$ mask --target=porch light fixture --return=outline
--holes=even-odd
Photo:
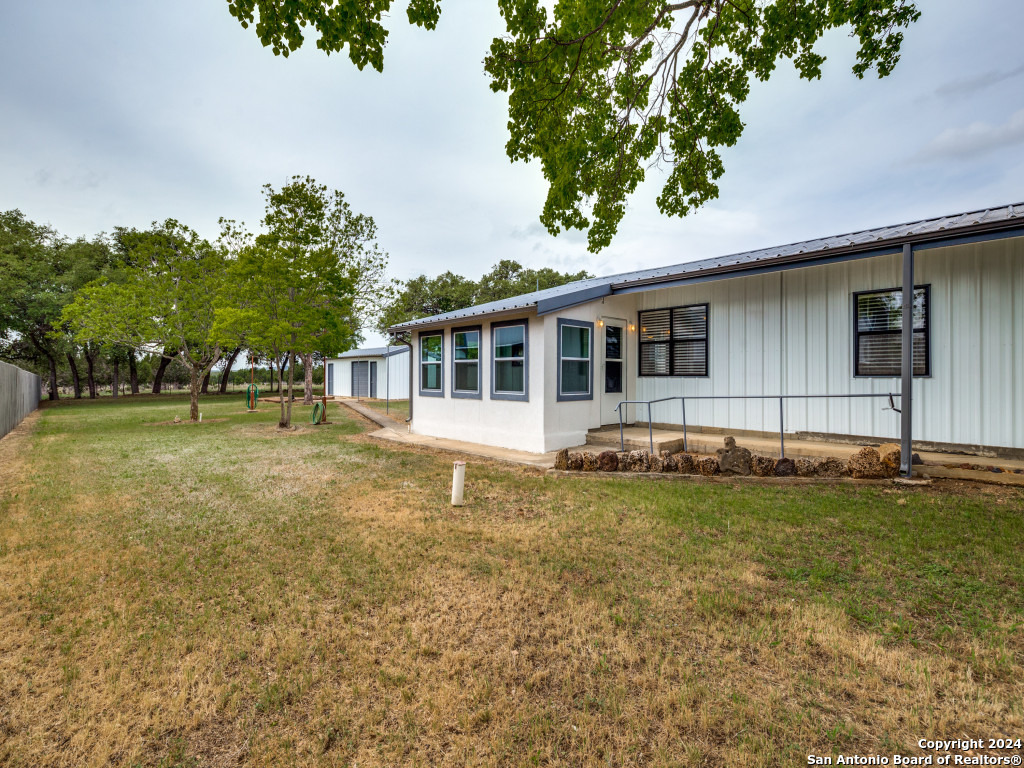
[[[598,327],[603,327],[604,325],[604,321],[600,319],[597,322]]]

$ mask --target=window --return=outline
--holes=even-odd
[[[419,336],[421,360],[420,365],[420,396],[426,396],[443,397],[443,334],[435,332],[423,333]]]
[[[693,305],[640,312],[639,317],[639,375],[646,376],[708,377],[708,304]]]
[[[902,291],[898,289],[854,293],[854,332],[855,376],[872,377],[897,377],[901,375],[902,359]],[[929,303],[930,286],[915,286],[914,291],[913,322],[913,376],[930,376]]]
[[[480,343],[481,331],[480,326],[469,328],[456,328],[452,330],[452,396],[460,398],[481,398],[480,377]]]
[[[623,328],[619,326],[605,325],[605,393],[622,393],[623,337]]]
[[[558,388],[557,401],[585,400],[592,399],[592,346],[593,324],[583,321],[558,319]]]
[[[491,324],[492,359],[492,374],[491,399],[528,400],[528,340],[526,319]]]

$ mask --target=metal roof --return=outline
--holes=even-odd
[[[1004,237],[1024,235],[1024,202],[962,213],[804,241],[792,244],[579,281],[556,287],[398,324],[387,330],[394,332],[443,324],[456,320],[535,308],[539,315],[613,294],[649,290],[666,285],[728,278],[737,276],[898,252],[904,244],[911,244],[917,249]]]
[[[368,357],[389,357],[409,351],[409,347],[404,345],[396,346],[367,348],[347,351],[331,359],[359,358]]]

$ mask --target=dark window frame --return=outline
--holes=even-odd
[[[418,394],[422,397],[445,397],[444,384],[444,362],[445,336],[444,329],[436,329],[438,330],[420,331],[418,335],[417,351],[418,355],[417,366],[417,374]],[[436,391],[431,389],[423,390],[423,366],[427,364],[438,364],[438,363],[425,363],[422,356],[423,352],[422,343],[424,337],[440,336],[441,340],[441,359],[439,363],[439,387]]]
[[[710,378],[710,302],[698,302],[692,304],[669,307],[652,308],[639,311],[637,323],[637,376],[645,378]],[[678,375],[673,373],[675,366],[675,343],[684,341],[704,341],[704,374]],[[704,336],[681,339],[674,339],[670,331],[674,325],[674,311],[692,309],[696,307],[704,307],[706,320]],[[661,312],[666,310],[670,311],[669,320],[670,335],[667,341],[642,341],[642,315],[649,312]],[[645,346],[661,345],[668,344],[669,354],[668,373],[643,373],[643,351]]]
[[[588,401],[594,399],[594,346],[595,326],[593,322],[588,321],[558,318],[557,322],[556,393],[556,402]],[[588,329],[588,392],[562,394],[562,334],[565,326]]]
[[[451,376],[450,393],[453,398],[468,399],[482,399],[482,370],[484,341],[481,324],[472,326],[454,327],[451,330]],[[477,367],[477,390],[456,390],[456,346],[455,337],[457,333],[466,333],[473,332],[478,333],[478,357],[476,361]],[[464,365],[472,361],[463,361]]]
[[[623,394],[625,387],[625,373],[626,359],[624,348],[626,340],[628,323],[621,325],[609,323],[603,319],[599,325],[604,328],[602,357],[603,365],[603,394]],[[619,345],[620,343],[619,358],[607,358],[607,334],[609,327],[617,328],[620,332]],[[619,387],[616,391],[608,389],[607,382],[607,365],[611,362],[618,363],[620,367],[619,374]]]
[[[860,331],[859,326],[858,304],[860,296],[893,293],[902,294],[902,288],[873,289],[854,292],[852,296],[852,306],[854,341],[853,346],[853,366],[854,378],[876,379],[881,378],[901,378],[902,370],[892,374],[860,374],[860,337],[865,336],[902,336],[902,325],[899,331],[888,330],[882,331]],[[925,372],[921,374],[913,373],[912,378],[931,378],[932,374],[931,363],[931,301],[930,292],[931,284],[914,284],[914,291],[924,290],[924,320]],[[912,331],[912,344],[914,332]]]
[[[490,368],[489,397],[493,400],[501,400],[529,402],[529,394],[530,353],[529,334],[529,325],[528,318],[491,322],[489,330],[491,355],[489,364]],[[524,332],[523,364],[524,368],[524,391],[520,393],[496,392],[496,365],[499,360],[496,356],[496,329],[512,326],[523,326]]]

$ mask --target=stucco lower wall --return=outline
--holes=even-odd
[[[413,417],[411,429],[414,433],[464,441],[499,447],[540,453],[545,451],[544,414],[544,324],[534,314],[526,317],[528,326],[528,378],[529,402],[491,399],[491,331],[489,322],[482,323],[480,365],[482,395],[480,399],[452,398],[451,387],[452,326],[444,326],[443,377],[443,397],[421,396],[418,391],[419,366],[414,366]],[[418,339],[414,351],[418,356]],[[515,318],[502,316],[501,321]],[[471,323],[458,323],[463,327]]]

